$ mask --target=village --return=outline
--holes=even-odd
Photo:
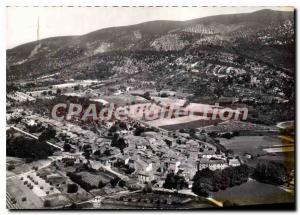
[[[186,209],[250,207],[261,208],[268,204],[273,209],[282,207],[293,208],[295,201],[295,132],[296,101],[295,96],[294,8],[252,10],[245,8],[248,12],[238,13],[226,13],[207,17],[197,16],[189,20],[181,20],[177,16],[172,20],[156,19],[138,23],[131,19],[128,25],[99,27],[103,20],[96,18],[89,22],[75,23],[70,19],[61,19],[80,31],[80,23],[87,26],[95,22],[97,29],[91,32],[78,32],[72,36],[60,32],[58,28],[51,28],[57,36],[41,39],[40,22],[53,22],[43,14],[32,13],[36,38],[6,50],[6,201],[8,209]],[[118,10],[118,7],[104,8],[92,8],[100,12],[90,14],[97,17],[111,10]],[[55,13],[57,17],[67,15],[69,10],[80,10],[83,14],[84,7],[77,8],[69,7],[65,13]],[[158,10],[174,11],[182,9],[173,7],[163,7]],[[215,9],[193,7],[185,9],[202,11]],[[158,9],[134,7],[133,11]],[[44,9],[51,11],[59,8],[50,7]],[[123,10],[112,14],[122,14]],[[117,17],[110,22],[118,21]]]
[[[214,132],[223,123],[220,118],[208,119],[203,116],[213,112],[210,105],[204,107],[210,108],[207,113],[203,114],[203,105],[185,102],[184,97],[167,94],[168,98],[159,97],[162,93],[157,94],[152,98],[153,93],[144,93],[137,95],[135,90],[131,95],[125,91],[119,90],[99,99],[91,97],[90,102],[97,102],[102,108],[108,106],[111,101],[122,107],[128,108],[137,107],[135,111],[143,113],[135,115],[131,113],[124,122],[116,119],[92,121],[81,120],[79,113],[63,120],[58,120],[51,118],[51,110],[44,111],[45,104],[38,109],[34,108],[21,109],[10,105],[7,117],[7,128],[9,133],[17,133],[39,140],[39,136],[50,128],[56,132],[47,142],[57,150],[51,156],[51,162],[45,167],[34,166],[36,174],[53,185],[52,178],[64,182],[65,188],[57,184],[57,189],[49,185],[47,192],[44,185],[34,189],[35,179],[28,178],[34,183],[27,182],[30,189],[39,196],[43,187],[44,192],[42,196],[47,207],[64,207],[74,204],[83,205],[90,200],[94,204],[99,204],[99,196],[105,196],[125,192],[136,192],[149,186],[154,190],[164,189],[168,177],[172,174],[181,178],[183,182],[176,185],[178,190],[192,190],[194,177],[198,171],[208,169],[212,171],[221,171],[229,167],[236,167],[244,164],[251,154],[235,155],[232,150],[228,150],[209,134],[211,126]],[[80,88],[70,88],[66,83],[62,89],[66,94],[52,94],[50,98],[46,95],[16,92],[8,95],[9,100],[16,105],[21,103],[28,107],[39,100],[53,100],[59,97],[72,101],[81,101]],[[158,118],[159,114],[150,120],[145,118],[145,113],[151,109],[146,107],[154,104],[159,113],[161,107],[173,105],[177,107],[190,107],[199,112],[197,116],[187,118],[186,114],[163,119]],[[279,133],[277,128],[240,122],[241,126],[233,127],[233,131],[246,129],[246,134],[250,130],[263,133]],[[71,198],[72,194],[66,192],[71,181],[78,185],[77,198]],[[10,176],[9,180],[24,180],[27,176],[32,177],[26,172]],[[198,128],[183,129],[187,123],[196,122]],[[56,195],[62,195],[62,200],[54,203],[51,198]],[[81,88],[82,92],[87,92],[90,85]],[[208,201],[213,205],[220,205],[220,202]],[[223,130],[223,135],[231,129],[227,128]],[[221,110],[222,106],[216,109]],[[230,118],[227,122],[233,121]]]

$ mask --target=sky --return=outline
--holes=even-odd
[[[245,13],[252,12],[263,9],[284,10],[294,10],[290,7],[6,7],[6,47],[11,48],[29,42],[37,40],[37,24],[39,18],[39,37],[42,39],[57,36],[80,35],[88,33],[97,30],[109,27],[130,25],[155,20],[176,20],[181,21],[209,16],[222,14]]]

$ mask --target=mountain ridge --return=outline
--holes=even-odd
[[[205,17],[184,21],[157,20],[126,26],[105,28],[82,35],[74,36],[67,36],[46,38],[41,40],[28,43],[7,50],[7,56],[8,74],[24,77],[21,73],[28,68],[32,74],[39,75],[41,70],[45,73],[62,68],[66,65],[73,64],[80,60],[101,54],[119,51],[178,51],[210,46],[218,48],[233,49],[238,50],[244,46],[252,48],[254,45],[261,46],[277,46],[284,47],[294,43],[293,39],[294,35],[293,28],[293,18],[294,12],[266,10],[261,10],[250,13],[228,14]],[[285,26],[282,30],[281,34],[276,32],[281,26]]]

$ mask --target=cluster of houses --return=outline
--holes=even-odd
[[[173,138],[161,132],[145,132],[140,136],[135,136],[130,133],[124,135],[124,138],[128,145],[124,150],[124,152],[116,155],[118,156],[103,157],[103,164],[113,168],[115,162],[120,162],[134,169],[133,176],[136,176],[141,184],[148,182],[155,181],[160,187],[164,182],[167,174],[171,172],[184,176],[187,181],[190,182],[197,171],[207,168],[213,171],[231,166],[236,166],[240,165],[240,161],[232,156],[228,156],[218,150],[214,145],[198,140],[194,140],[190,138],[180,137],[184,143],[179,144],[176,142],[177,138]]]
[[[232,156],[229,156],[217,149],[215,145],[201,140],[191,138],[189,134],[177,132],[175,136],[161,131],[150,131],[144,132],[139,136],[133,135],[133,129],[125,129],[117,131],[124,140],[127,146],[121,151],[119,148],[111,146],[111,140],[105,137],[100,137],[90,130],[85,130],[75,125],[71,126],[55,121],[54,125],[61,133],[68,137],[68,142],[77,150],[82,151],[86,145],[91,151],[91,162],[96,169],[104,166],[112,171],[119,172],[117,163],[121,163],[134,170],[128,176],[137,179],[140,184],[155,181],[158,186],[162,186],[168,173],[172,172],[184,176],[191,186],[191,180],[197,171],[207,168],[214,171],[219,169],[223,169],[229,166],[236,166],[240,165],[240,161]],[[38,117],[33,118],[44,123],[51,124],[52,120]],[[99,151],[96,156],[96,151]],[[129,124],[127,127],[130,128]]]

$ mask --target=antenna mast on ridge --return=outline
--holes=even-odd
[[[40,42],[40,33],[39,30],[40,32],[39,25],[39,17],[38,15],[37,26],[37,41]]]

